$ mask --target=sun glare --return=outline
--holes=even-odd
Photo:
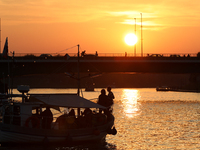
[[[124,111],[126,115],[127,116],[131,118],[138,115],[139,113],[139,103],[138,105],[137,100],[141,99],[140,98],[140,93],[137,91],[139,90],[125,89],[123,91],[122,97],[122,101],[124,109]]]
[[[126,35],[124,39],[126,44],[130,46],[135,45],[137,43],[138,39],[136,35],[132,33],[130,33]]]

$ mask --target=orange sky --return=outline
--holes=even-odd
[[[200,14],[200,0],[195,0],[191,1],[185,0],[142,0],[138,1],[128,0],[103,0],[99,1],[89,0],[78,0],[74,1],[70,0],[0,0],[1,35],[1,53],[5,42],[5,38],[8,37],[9,47],[9,51],[15,51],[15,53],[56,53],[60,52],[65,53],[77,53],[77,48],[66,50],[65,49],[80,44],[80,51],[86,50],[86,53],[95,53],[96,50],[99,53],[134,53],[134,46],[129,46],[124,42],[124,38],[127,33],[134,32],[135,26],[134,18],[136,17],[138,42],[136,46],[137,53],[140,53],[141,47],[140,39],[141,33],[141,17],[140,13],[142,13],[143,33],[143,48],[144,54],[149,53],[196,53],[200,51],[200,20],[199,22]]]

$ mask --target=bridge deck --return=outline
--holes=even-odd
[[[200,73],[200,57],[96,57],[92,56],[90,57],[80,57],[80,72],[95,72],[108,73],[113,72],[118,73],[122,72],[127,73],[185,73]],[[10,59],[9,60],[3,59],[0,60],[1,68],[1,76],[3,72],[6,75],[8,68],[8,63],[15,75],[31,74],[46,73],[56,73],[73,72],[77,72],[77,57],[70,57],[70,59],[66,59],[63,57],[58,57],[42,58],[38,57],[30,58],[19,57],[15,57],[14,61]]]

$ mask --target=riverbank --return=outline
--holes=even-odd
[[[104,88],[108,86],[110,86],[118,88],[155,88],[158,86],[166,85],[167,86],[183,86],[187,84],[188,84],[190,75],[188,74],[102,74],[101,76],[94,78],[83,78],[81,81],[81,87],[84,88],[88,82],[92,83],[91,82],[95,84],[95,88]],[[28,75],[24,76],[14,77],[13,82],[13,87],[17,87],[19,85],[28,85],[32,88],[76,88],[77,86],[77,80],[68,77],[64,74],[38,74],[36,75]],[[88,75],[86,74],[81,74],[81,77]]]

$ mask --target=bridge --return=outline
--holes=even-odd
[[[92,56],[88,57],[79,57],[79,69],[81,73],[122,73],[174,73],[178,74],[193,73],[200,73],[200,57],[120,57],[99,57]],[[1,69],[1,76],[8,73],[8,67],[14,75],[37,74],[61,73],[67,72],[71,73],[75,73],[78,71],[77,68],[78,60],[76,56],[66,59],[63,57],[42,58],[36,57],[32,58],[28,58],[16,57],[12,60],[0,59]]]

